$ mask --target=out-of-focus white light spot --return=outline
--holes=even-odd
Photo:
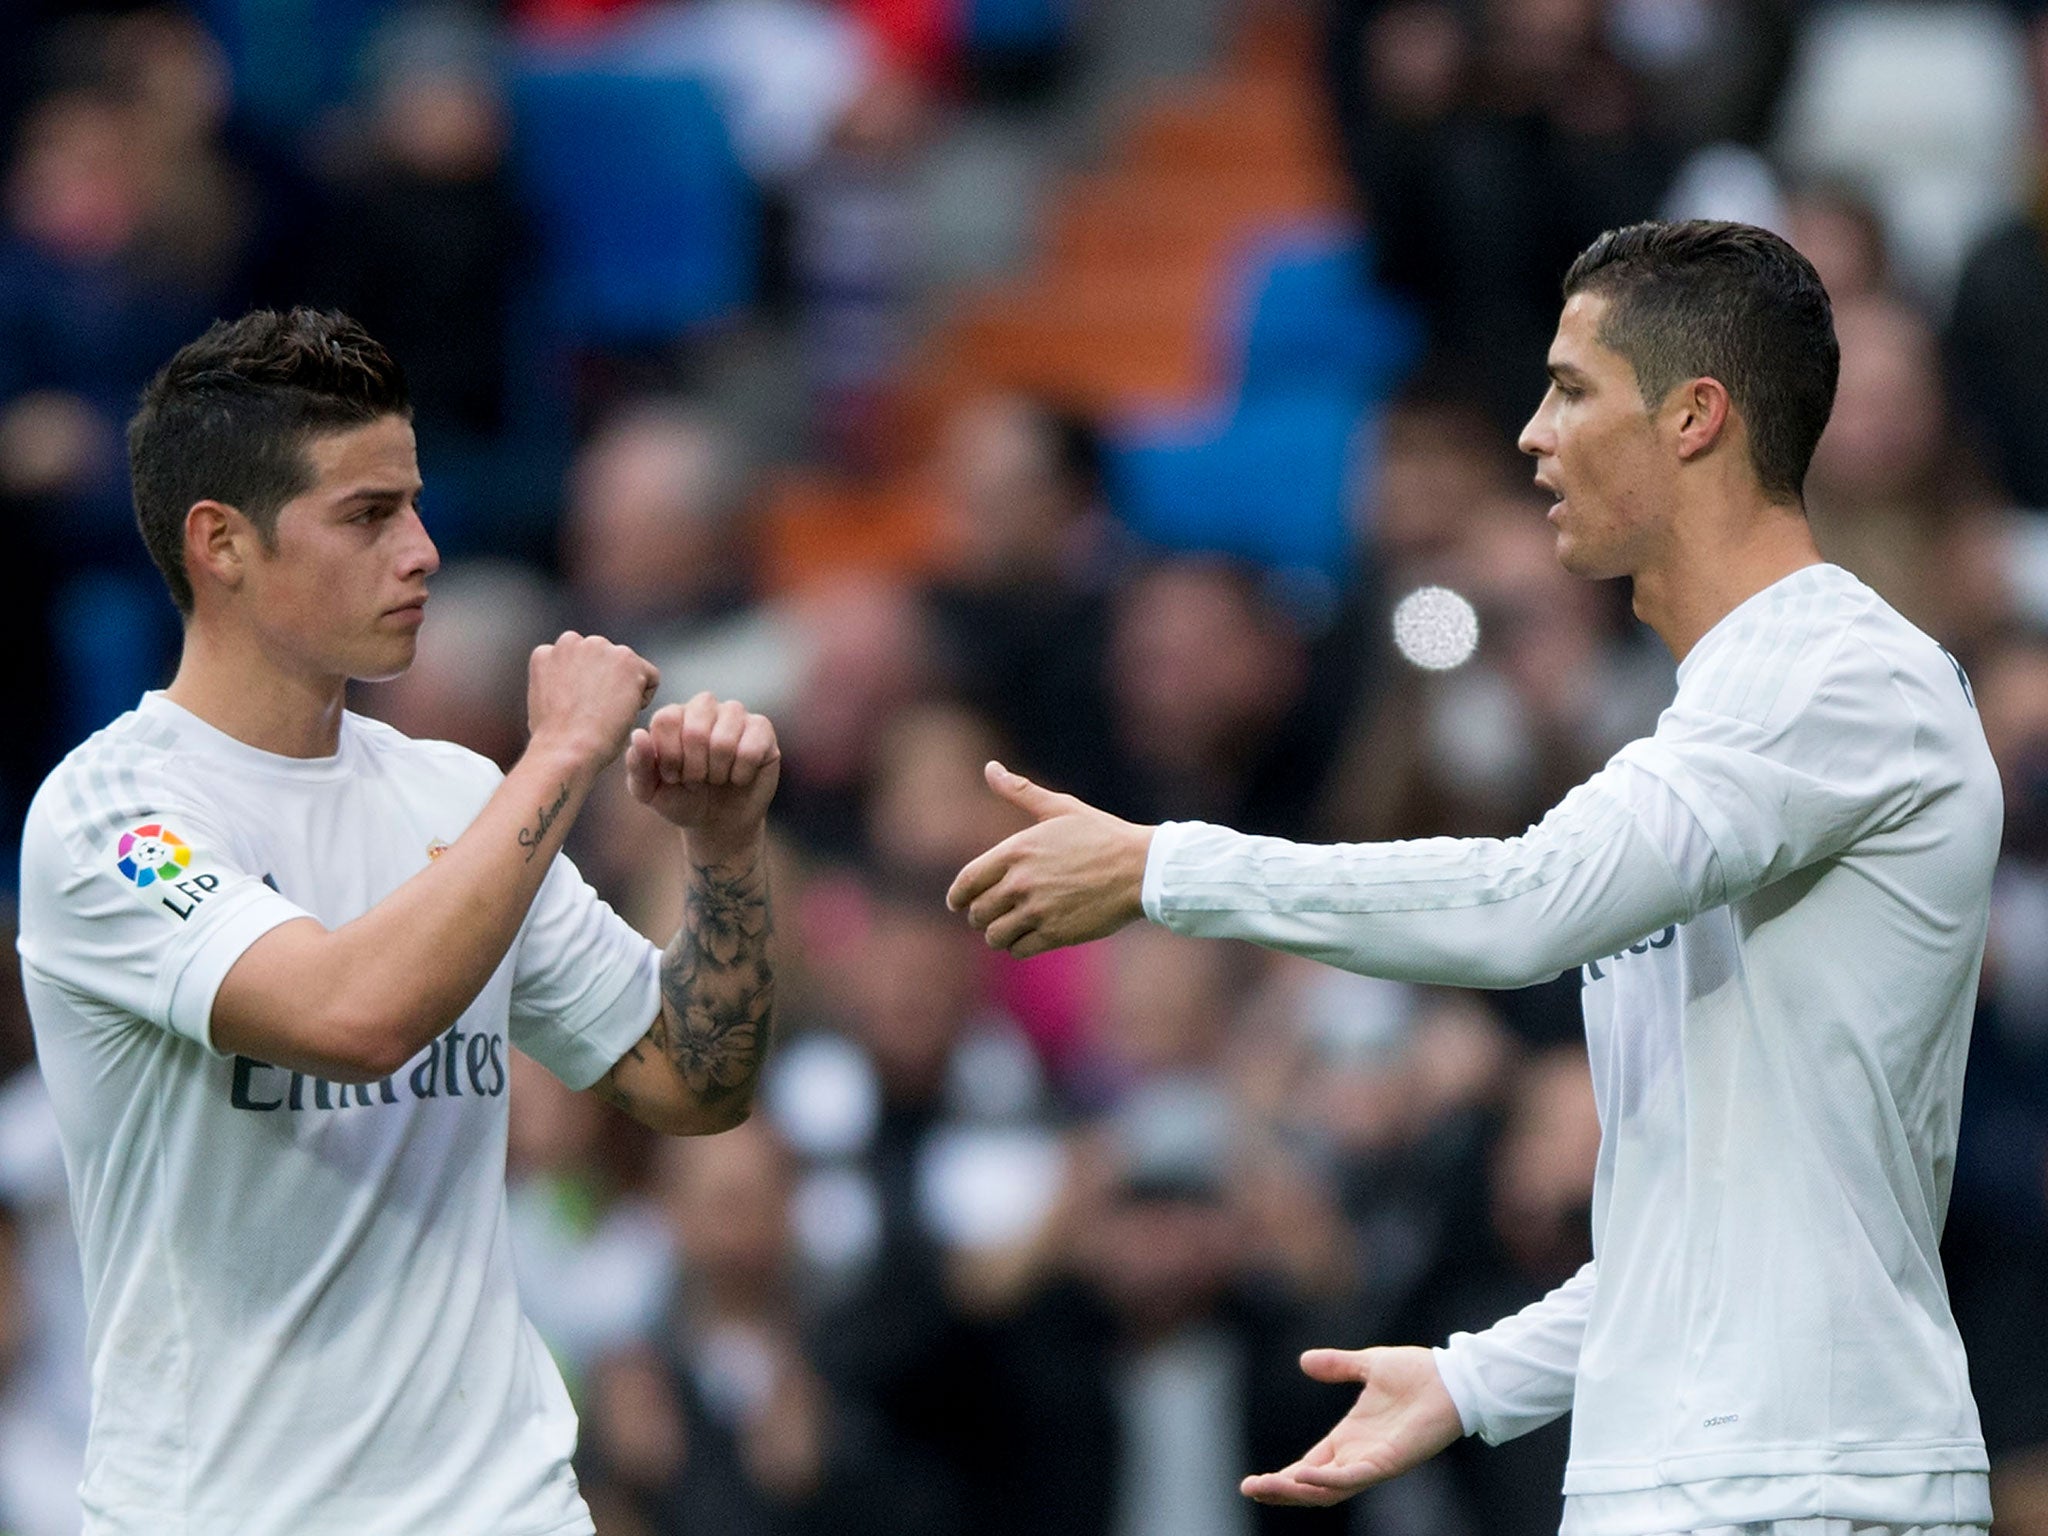
[[[1433,671],[1447,671],[1461,666],[1473,656],[1480,636],[1477,611],[1465,597],[1450,589],[1435,585],[1419,588],[1401,599],[1392,612],[1392,626],[1395,645],[1402,656],[1417,667]]]

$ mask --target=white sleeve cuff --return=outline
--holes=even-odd
[[[1142,884],[1141,901],[1144,914],[1150,920],[1163,926],[1170,926],[1163,912],[1165,866],[1176,846],[1196,823],[1166,822],[1155,828],[1148,851]]]
[[[1434,1347],[1431,1352],[1442,1381],[1457,1410],[1463,1434],[1469,1436],[1479,1430],[1481,1419],[1479,1407],[1480,1388],[1463,1356],[1448,1347]]]
[[[205,925],[182,965],[166,966],[159,984],[158,1015],[177,1033],[191,1039],[216,1056],[222,1054],[211,1039],[211,1013],[217,994],[232,968],[255,942],[276,927],[311,915],[258,880],[249,879],[218,899],[226,909],[207,913]]]
[[[648,942],[643,962],[625,977],[615,995],[598,1016],[573,1034],[549,1038],[544,1046],[537,1040],[517,1042],[570,1088],[580,1091],[591,1087],[648,1033],[661,1009],[659,974],[662,951]]]

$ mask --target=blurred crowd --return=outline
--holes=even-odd
[[[493,10],[366,0],[89,7],[13,0],[0,53],[0,517],[17,552],[0,788],[6,843],[54,758],[167,675],[177,624],[130,523],[121,427],[147,375],[211,319],[259,303],[346,307],[392,348],[412,379],[430,526],[445,554],[415,667],[359,707],[509,764],[523,748],[526,652],[571,625],[634,645],[661,667],[667,700],[712,688],[774,716],[787,754],[775,825],[781,1035],[754,1119],[727,1136],[667,1145],[519,1061],[507,1180],[522,1293],[582,1409],[581,1477],[604,1536],[697,1532],[1213,1536],[1327,1528],[1380,1536],[1550,1536],[1559,1521],[1563,1423],[1496,1450],[1464,1443],[1418,1474],[1331,1512],[1269,1511],[1237,1496],[1238,1477],[1292,1460],[1347,1404],[1295,1369],[1303,1346],[1438,1341],[1531,1302],[1585,1261],[1596,1126],[1573,976],[1506,995],[1411,987],[1146,928],[1021,963],[987,951],[942,902],[952,872],[1021,823],[981,779],[991,757],[1136,819],[1198,818],[1316,840],[1515,834],[1655,719],[1674,689],[1672,662],[1614,589],[1565,577],[1512,439],[1538,394],[1563,266],[1600,228],[1658,214],[1742,217],[1780,229],[1816,262],[1834,298],[1844,360],[1839,401],[1807,487],[1820,544],[1963,659],[2004,777],[2008,823],[1948,1230],[1949,1278],[1996,1467],[2000,1532],[2048,1534],[2048,556],[2048,19],[1991,5],[1681,0],[1305,0],[1329,123],[1369,238],[1360,281],[1419,316],[1426,347],[1362,427],[1372,443],[1340,496],[1347,557],[1312,578],[1129,525],[1104,465],[1103,422],[1008,392],[952,401],[919,464],[944,551],[917,569],[770,581],[762,511],[776,476],[798,461],[857,463],[890,369],[947,277],[1000,256],[1002,222],[947,176],[994,136],[1049,156],[1071,150],[1122,0],[513,0]],[[72,1533],[86,1394],[81,1296],[55,1139],[17,984],[0,1006],[0,1532]],[[636,234],[627,212],[569,286],[534,231],[560,211],[532,123],[594,57],[704,82],[738,210],[661,293],[598,278]],[[680,916],[674,845],[615,782],[591,799],[572,856],[629,921],[664,941]],[[1388,642],[1393,600],[1430,582],[1465,593],[1481,616],[1477,657],[1446,673],[1410,667]],[[1242,19],[1231,0],[1151,7],[1176,58]]]

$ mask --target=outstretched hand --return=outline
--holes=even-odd
[[[1464,1433],[1458,1413],[1427,1348],[1384,1347],[1352,1351],[1321,1349],[1307,1351],[1300,1362],[1305,1373],[1319,1381],[1337,1383],[1354,1381],[1364,1384],[1358,1400],[1330,1432],[1297,1461],[1277,1471],[1244,1478],[1241,1492],[1264,1504],[1328,1506],[1406,1472],[1451,1444]]]
[[[1034,818],[1034,825],[1009,837],[965,866],[946,896],[950,909],[964,914],[991,946],[1024,957],[1106,936],[1142,915],[1142,883],[1153,830],[1121,820],[1072,796],[1049,791],[991,761],[984,774],[993,791]]]

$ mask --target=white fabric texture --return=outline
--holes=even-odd
[[[657,1010],[656,951],[597,899],[565,859],[553,866],[506,959],[457,1023],[384,1082],[349,1088],[212,1050],[208,1020],[220,982],[247,947],[277,923],[309,916],[333,928],[363,914],[461,834],[498,784],[496,768],[472,754],[348,715],[334,758],[283,759],[232,740],[156,694],[69,755],[36,795],[24,835],[20,952],[40,1063],[57,1114],[85,1274],[93,1403],[83,1491],[88,1536],[372,1536],[433,1530],[545,1536],[591,1528],[569,1465],[576,1424],[558,1373],[518,1306],[507,1238],[504,1179],[509,1044],[517,1044],[574,1087],[586,1087],[646,1031]]]
[[[1375,975],[1467,986],[1520,986],[1581,965],[1588,1044],[1602,1125],[1590,1271],[1496,1329],[1451,1340],[1445,1374],[1468,1428],[1496,1442],[1574,1409],[1566,1529],[1570,1536],[1644,1536],[1711,1525],[1826,1516],[1908,1524],[1988,1522],[1987,1463],[1938,1257],[2001,814],[1998,782],[1964,677],[1949,657],[1844,570],[1820,564],[1790,575],[1735,609],[1691,650],[1655,736],[1632,744],[1523,837],[1309,848],[1188,823],[1159,830],[1145,872],[1146,914],[1182,933],[1249,939]]]

